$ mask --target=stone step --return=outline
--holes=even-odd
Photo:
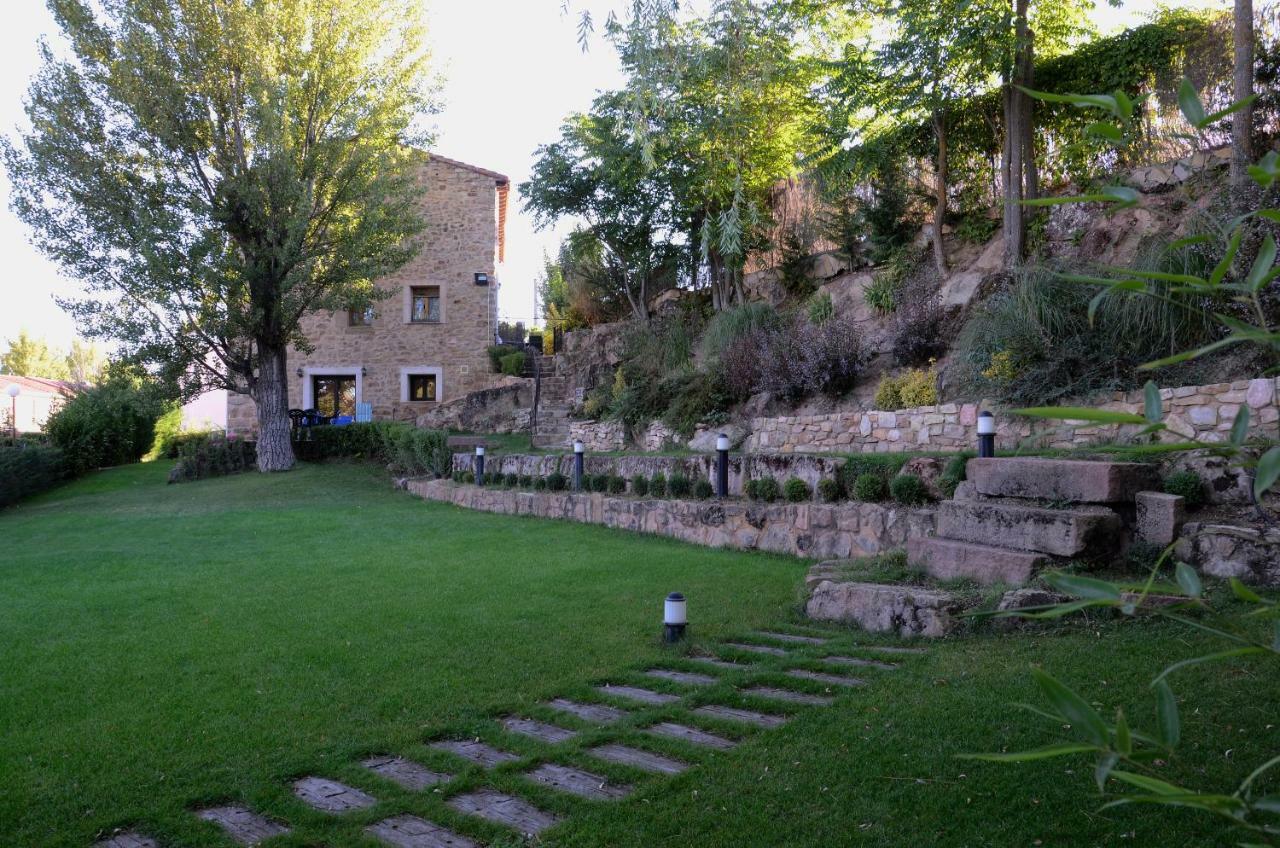
[[[503,719],[501,723],[506,731],[530,737],[549,744],[557,744],[579,736],[578,732],[547,723],[515,716],[510,716]]]
[[[650,705],[663,705],[673,703],[680,700],[679,696],[655,691],[638,687],[614,685],[596,686],[596,691],[605,695]]]
[[[672,775],[681,773],[688,768],[687,764],[658,754],[619,744],[606,744],[589,749],[587,753],[605,761],[628,766],[649,772]]]
[[[911,565],[920,567],[932,577],[943,580],[970,579],[984,585],[1000,583],[1018,586],[1026,584],[1038,570],[1050,561],[1044,554],[937,537],[911,537],[907,543],[907,558]]]
[[[834,697],[797,692],[790,690],[764,686],[755,686],[740,690],[743,694],[773,700],[782,701],[788,703],[816,706],[826,706],[834,702]]]
[[[290,828],[271,820],[244,807],[235,805],[229,805],[203,809],[196,812],[198,818],[218,824],[233,841],[250,847],[274,836],[290,833]]]
[[[867,682],[859,678],[799,669],[793,669],[786,672],[788,676],[795,678],[823,684],[827,686],[838,686],[851,688],[865,686]]]
[[[784,716],[767,714],[743,709],[713,704],[695,708],[692,712],[697,715],[710,718],[732,721],[742,722],[765,728],[774,728],[785,724],[788,719]]]
[[[651,669],[644,672],[646,676],[670,681],[687,685],[710,685],[719,682],[718,678],[709,675],[691,672],[686,672],[664,669]]]
[[[431,748],[447,752],[472,762],[486,769],[509,762],[513,762],[520,759],[518,755],[497,749],[477,740],[466,741],[462,740],[445,740],[430,744]]]
[[[293,785],[294,794],[305,803],[318,810],[333,813],[341,813],[373,806],[377,803],[376,799],[362,791],[330,779],[314,776],[310,776],[296,781]]]
[[[599,704],[585,704],[562,698],[558,698],[544,704],[552,709],[572,715],[584,721],[603,724],[617,721],[627,716],[629,712],[617,708]]]
[[[1005,501],[945,501],[939,507],[937,515],[937,537],[982,544],[996,544],[1004,548],[1038,552],[1065,557],[1117,552],[1121,523],[1118,515],[1107,507],[1085,506],[1068,509],[1052,509]]]
[[[515,829],[525,835],[535,835],[559,822],[559,817],[536,807],[522,799],[489,789],[481,789],[476,791],[455,796],[447,801],[448,805],[461,812],[474,815]]]
[[[645,732],[655,736],[683,741],[694,745],[722,750],[728,750],[738,745],[735,741],[700,729],[681,724],[670,722],[662,722],[649,727]]]
[[[479,848],[478,843],[468,838],[421,818],[411,815],[399,815],[376,823],[366,828],[367,833],[394,848]]]
[[[768,631],[758,631],[750,635],[755,637],[796,644],[819,645],[826,644],[830,639]]]
[[[136,832],[125,832],[95,843],[93,848],[159,848],[159,843],[152,839]]]
[[[736,650],[773,656],[787,656],[788,652],[783,649],[775,647],[736,642],[724,642],[724,647]]]
[[[980,495],[1061,500],[1083,503],[1108,503],[1132,501],[1139,490],[1158,489],[1158,474],[1155,467],[1142,463],[1105,462],[1029,457],[973,458],[967,462],[966,476]]]
[[[411,791],[421,791],[431,786],[451,780],[452,775],[431,770],[415,762],[397,756],[385,755],[365,759],[361,764],[374,773]]]
[[[885,670],[892,670],[898,668],[897,664],[862,658],[840,655],[825,656],[821,658],[821,662],[849,666],[875,668]]]
[[[534,781],[577,796],[594,800],[611,800],[624,797],[632,792],[632,786],[609,783],[606,778],[589,772],[553,763],[546,763],[527,773],[526,777]]]

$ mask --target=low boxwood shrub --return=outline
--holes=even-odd
[[[517,345],[503,344],[501,345],[491,345],[486,348],[486,353],[489,359],[491,370],[496,373],[502,372],[502,362],[504,358],[518,352],[522,352],[522,348]]]
[[[783,493],[786,500],[792,503],[798,503],[810,500],[812,496],[812,490],[808,483],[799,478],[793,477],[787,480],[783,487]]]
[[[565,475],[557,471],[548,475],[546,479],[546,486],[551,491],[562,491],[566,489],[568,485],[568,480]]]
[[[589,491],[601,493],[607,491],[609,482],[609,474],[598,474],[588,475],[586,481],[586,487]]]
[[[890,484],[890,492],[894,500],[900,504],[907,506],[913,506],[922,504],[928,501],[929,497],[927,486],[919,476],[911,474],[900,474],[894,478]]]
[[[692,484],[689,478],[682,474],[676,473],[671,476],[667,483],[667,491],[670,497],[675,498],[686,498],[691,492],[692,488]]]
[[[854,499],[865,502],[878,502],[884,500],[888,493],[885,479],[882,475],[872,472],[866,472],[857,476],[850,491]]]
[[[514,473],[508,473],[503,477],[504,483],[507,487],[514,488],[518,486],[520,482],[520,478],[518,474]]]
[[[823,478],[818,481],[817,487],[818,493],[821,500],[826,503],[834,503],[842,500],[844,494],[839,482],[833,478]]]
[[[534,482],[534,478],[530,475],[519,475],[518,485],[522,488],[529,489],[533,488]]]
[[[659,498],[666,497],[667,493],[667,481],[665,475],[660,472],[653,475],[649,484],[649,490],[651,495]]]
[[[533,489],[536,491],[544,491],[549,488],[548,479],[540,476],[533,478]]]
[[[502,356],[500,360],[500,367],[501,373],[505,375],[518,377],[523,374],[526,361],[526,354],[522,351],[519,351]]]
[[[714,490],[709,480],[700,478],[693,484],[693,494],[695,498],[704,500],[711,498],[714,494]]]
[[[1163,480],[1163,489],[1165,493],[1176,495],[1183,497],[1187,508],[1194,509],[1203,505],[1207,501],[1204,482],[1200,475],[1190,470],[1172,472]]]
[[[474,484],[476,480],[474,471],[470,470],[464,470],[462,473],[462,478],[461,482],[465,484]]]
[[[49,446],[20,444],[16,446],[0,446],[0,507],[14,503],[23,498],[54,487],[70,476],[61,449]]]
[[[185,444],[177,461],[171,469],[168,479],[170,483],[185,482],[243,472],[256,468],[256,445],[252,442],[232,437],[217,436],[206,440]]]
[[[887,486],[888,480],[897,475],[913,455],[906,453],[885,453],[883,454],[861,454],[849,457],[838,469],[837,478],[845,492],[854,494],[857,478],[864,474],[870,473],[881,477]]]
[[[749,479],[743,483],[743,495],[750,500],[757,500],[758,485],[756,479]]]
[[[772,502],[777,500],[781,495],[781,488],[776,478],[769,476],[764,476],[753,481],[754,483],[752,498],[762,502]]]
[[[648,495],[650,487],[648,478],[643,475],[636,474],[631,480],[631,493],[637,496],[643,497]]]
[[[610,475],[607,479],[607,489],[608,493],[617,495],[625,492],[627,485],[626,479],[617,475]]]

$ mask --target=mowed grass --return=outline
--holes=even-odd
[[[520,794],[565,818],[543,841],[572,846],[935,845],[1114,845],[1227,844],[1215,822],[1138,808],[1099,812],[1087,758],[1007,767],[959,760],[956,753],[1037,746],[1053,740],[1053,729],[1010,705],[1038,700],[1025,670],[1040,662],[1110,711],[1121,704],[1139,725],[1151,725],[1148,680],[1169,658],[1193,655],[1211,643],[1168,625],[1101,622],[1041,635],[978,634],[940,643],[894,670],[855,670],[871,684],[839,696],[832,708],[784,708],[734,694],[738,685],[760,682],[820,693],[823,687],[784,676],[790,663],[820,669],[825,648],[805,647],[792,660],[765,659],[704,692],[639,676],[651,664],[705,671],[656,641],[662,596],[673,588],[686,592],[698,645],[799,621],[796,610],[804,561],[706,548],[575,524],[493,516],[423,502],[391,488],[383,472],[358,465],[309,466],[284,476],[243,476],[165,487],[165,466],[154,464],[105,471],[0,514],[0,645],[0,846],[86,846],[115,826],[137,827],[169,846],[230,846],[221,832],[190,814],[203,803],[244,802],[295,827],[278,846],[373,846],[361,828],[387,815],[414,812],[491,845],[518,844],[513,833],[452,811],[444,802],[455,792],[487,784]],[[1174,680],[1184,702],[1186,745],[1162,775],[1215,789],[1239,779],[1276,750],[1280,684],[1267,666],[1244,663],[1191,669]],[[492,719],[512,712],[553,719],[536,701],[560,695],[595,700],[592,683],[634,682],[690,696],[683,704],[638,711],[618,728],[598,730],[562,717],[553,720],[584,731],[582,738],[555,748],[501,732]],[[636,785],[633,796],[610,805],[576,800],[526,782],[519,773],[551,759]],[[376,808],[337,818],[313,811],[291,796],[290,781],[311,773],[357,785],[379,798]],[[460,776],[442,792],[407,793],[357,767],[361,756],[394,751]],[[583,750],[600,741],[624,741],[680,757],[698,766],[675,778],[658,778],[593,761]],[[486,774],[425,746],[441,736],[482,737],[525,758]],[[744,741],[733,751],[708,753],[647,737],[639,729],[658,718],[692,723]],[[716,702],[795,714],[782,729],[760,732],[688,717],[687,706]],[[836,629],[832,651],[854,654],[873,639]]]

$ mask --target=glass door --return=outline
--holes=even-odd
[[[317,375],[312,377],[314,407],[320,415],[331,417],[338,416],[355,416],[356,399],[356,380],[354,376],[335,376]]]

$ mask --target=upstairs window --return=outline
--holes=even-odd
[[[411,290],[410,319],[411,323],[439,323],[441,319],[440,304],[440,288],[436,286],[413,286]]]
[[[372,326],[374,319],[374,309],[371,305],[363,309],[348,309],[348,326],[355,327],[365,327]]]

